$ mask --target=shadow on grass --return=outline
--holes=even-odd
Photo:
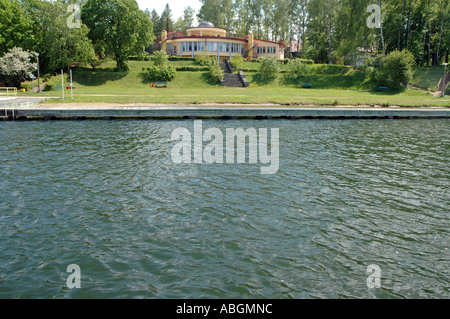
[[[264,78],[259,74],[254,74],[252,78],[251,82],[260,85],[266,85],[274,83],[277,79],[268,79]]]
[[[140,72],[138,75],[138,76],[141,80],[141,83],[146,84],[150,84],[158,81],[151,80],[153,79],[150,79],[147,72]]]
[[[407,88],[406,87],[402,87],[398,89],[387,88],[389,89],[382,91],[381,91],[377,88],[381,87],[375,82],[373,86],[368,91],[376,95],[385,96],[391,96],[399,94],[405,92]]]
[[[287,76],[280,77],[280,83],[284,85],[291,85],[296,87],[300,87],[303,83],[310,83],[312,86],[312,88],[323,89],[349,89],[366,90],[371,91],[376,85],[376,83],[370,80],[365,74],[359,73],[353,73],[355,74],[343,75],[320,75],[314,74],[301,76],[301,77],[296,79],[292,79]]]
[[[96,71],[88,70],[79,70],[75,71],[74,76],[77,82],[82,85],[87,86],[99,86],[111,81],[116,81],[121,79],[125,77],[130,73],[126,72],[105,71],[97,69]]]
[[[202,81],[207,84],[213,86],[220,86],[220,83],[218,83],[212,78],[208,72],[203,72],[201,76]]]

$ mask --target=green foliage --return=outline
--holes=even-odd
[[[34,36],[32,19],[25,11],[19,0],[0,0],[0,55],[3,54],[14,47],[21,47],[27,49],[31,49],[33,45]]]
[[[271,57],[267,57],[262,60],[260,65],[259,72],[260,75],[262,80],[270,82],[276,79],[280,70],[279,68],[279,64],[276,59]]]
[[[196,72],[205,71],[209,71],[209,66],[192,66],[188,65],[190,66],[182,66],[176,67],[176,70],[179,71],[185,71]]]
[[[20,87],[20,83],[30,78],[37,69],[37,63],[31,61],[35,59],[35,53],[33,52],[24,51],[20,48],[15,47],[11,49],[0,58],[0,73],[7,81],[12,83],[16,87]]]
[[[310,65],[314,64],[314,60],[310,59],[296,59],[294,60],[299,60],[300,62],[304,64],[308,64]]]
[[[208,75],[212,82],[218,84],[222,82],[224,78],[224,72],[221,68],[218,61],[215,59],[211,59],[210,62]]]
[[[197,56],[196,55],[194,62],[196,65],[203,66],[207,66],[209,67],[215,63],[216,59],[210,57],[205,54]]]
[[[61,75],[59,74],[58,74],[49,78],[45,84],[44,87],[43,91],[55,91],[57,87],[62,85]],[[64,83],[67,84],[69,83],[69,78],[68,74],[65,73],[64,76]]]
[[[149,69],[147,73],[147,78],[152,81],[159,82],[169,82],[173,80],[176,76],[176,70],[174,66],[170,65],[166,65],[162,67],[160,67],[154,66],[150,68]]]
[[[240,54],[236,54],[235,56],[234,54],[230,60],[231,67],[236,70],[238,69],[242,69],[244,65],[245,60]]]
[[[154,60],[154,65],[161,68],[167,66],[169,63],[168,56],[166,52],[160,50],[153,53],[152,58],[153,62]]]
[[[31,91],[32,89],[32,83],[30,82],[25,82],[21,84],[21,88],[26,90],[27,91]]]
[[[403,51],[397,51],[397,50],[388,54],[382,61],[382,65],[377,69],[376,74],[376,79],[379,85],[386,86],[394,90],[399,90],[403,84],[405,86],[413,79],[413,67],[415,64],[414,57],[411,52],[405,50]]]
[[[89,37],[95,44],[104,43],[107,52],[113,54],[117,65],[117,71],[124,71],[128,70],[126,63],[131,55],[141,56],[145,48],[149,46],[153,39],[153,29],[151,21],[145,13],[139,9],[137,2],[134,0],[107,0],[103,1],[91,0],[87,0],[82,9],[82,21],[90,28]]]
[[[169,61],[195,61],[195,58],[189,57],[183,57],[175,56],[171,56],[170,58],[169,56]]]
[[[325,64],[319,64],[311,66],[315,74],[332,75],[341,75],[346,74],[349,70],[349,68],[345,66],[341,65]]]
[[[287,75],[289,79],[296,81],[301,79],[312,71],[308,64],[301,63],[303,62],[299,59],[294,59],[289,62],[288,67],[288,71]]]
[[[93,59],[95,55],[91,40],[87,36],[89,30],[84,24],[79,28],[70,29],[66,27],[66,17],[63,15],[55,18],[54,23],[47,32],[47,56],[49,59],[49,68],[55,70],[67,68],[72,62],[82,62],[87,63]]]

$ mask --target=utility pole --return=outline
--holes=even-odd
[[[446,68],[448,64],[449,63],[444,63],[444,74],[442,82],[442,95],[440,96],[444,97],[445,95],[445,90],[446,74]]]
[[[37,53],[35,53],[37,58],[37,65],[38,81],[38,88],[37,92],[41,92],[40,82],[40,78],[39,63],[39,54]]]
[[[61,87],[62,93],[62,98],[64,101],[64,76],[63,69],[61,69],[62,82],[60,83],[62,83]]]

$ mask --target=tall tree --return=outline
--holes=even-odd
[[[141,55],[146,47],[150,45],[153,39],[153,34],[152,23],[146,14],[140,10],[135,0],[108,0],[102,1],[88,0],[82,9],[82,20],[90,29],[89,36],[94,42],[99,41],[104,41],[108,51],[114,55],[118,71],[124,71],[128,69],[126,62],[131,55]]]
[[[184,9],[183,14],[183,18],[184,24],[186,28],[193,27],[194,25],[195,15],[195,11],[192,7],[188,6]]]
[[[161,15],[159,24],[159,28],[162,30],[166,30],[166,31],[170,32],[174,31],[174,24],[173,20],[172,11],[170,8],[169,4],[166,4],[166,6],[164,10]]]
[[[200,21],[207,21],[211,22],[214,26],[228,29],[233,28],[234,9],[232,0],[199,0],[202,4],[197,16]]]
[[[0,54],[4,54],[7,50],[17,46],[27,49],[33,47],[34,35],[31,16],[25,11],[21,3],[17,0],[0,0]]]
[[[159,38],[161,34],[162,28],[161,30],[159,25],[160,21],[160,17],[155,9],[153,9],[150,14],[151,15],[148,15],[152,23],[153,29],[153,31],[155,38]]]

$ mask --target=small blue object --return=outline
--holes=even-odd
[[[379,86],[378,91],[383,91],[387,90],[387,87],[380,87]]]
[[[303,88],[312,88],[312,85],[309,83],[303,83],[301,84]]]
[[[167,86],[167,82],[155,82],[155,86],[161,85],[166,87]]]

